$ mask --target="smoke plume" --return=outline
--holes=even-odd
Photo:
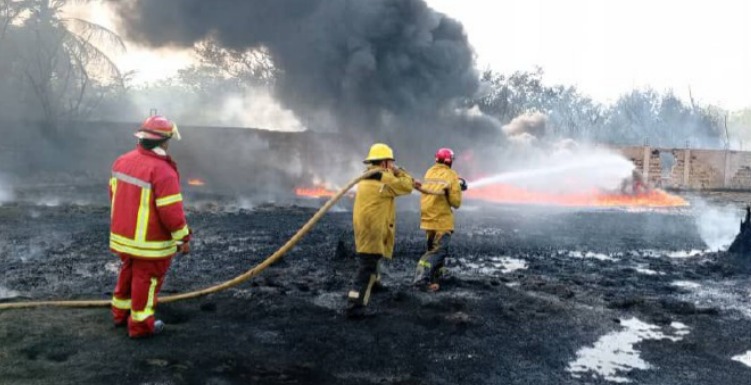
[[[502,127],[503,132],[510,137],[528,135],[534,136],[536,139],[545,136],[548,117],[546,115],[539,112],[531,112],[519,116],[511,120],[511,122]]]
[[[559,194],[578,194],[602,191],[618,193],[622,182],[631,175],[635,165],[622,155],[608,148],[574,140],[569,138],[561,138],[549,134],[549,116],[539,112],[530,112],[518,116],[502,128],[508,139],[508,144],[500,151],[494,154],[483,154],[482,160],[490,159],[497,165],[493,175],[486,175],[490,168],[483,162],[474,168],[459,164],[459,168],[472,178],[471,187],[481,187],[499,184],[517,187],[529,191]]]
[[[433,150],[435,145],[465,137],[468,130],[498,135],[496,120],[464,113],[461,104],[479,88],[479,77],[474,65],[474,54],[461,23],[428,7],[424,0],[229,0],[217,1],[189,0],[129,0],[117,2],[127,36],[131,39],[154,46],[176,45],[187,47],[210,37],[225,47],[233,49],[266,49],[280,74],[275,84],[275,97],[295,113],[303,125],[315,131],[353,132],[361,141],[382,140],[393,142],[397,148],[414,149],[414,145],[428,145]]]
[[[732,205],[716,206],[718,205],[711,205],[702,200],[697,200],[692,203],[693,213],[699,235],[710,250],[714,251],[726,249],[732,242],[734,238],[738,233],[743,211]]]
[[[1,173],[0,174],[0,205],[6,202],[12,201],[14,198],[13,188],[8,178]]]
[[[179,88],[166,87],[162,89],[155,87],[153,89],[145,88],[136,92],[131,93],[129,101],[131,108],[122,108],[109,114],[110,117],[115,116],[124,121],[129,121],[144,111],[148,111],[155,106],[159,106],[159,112],[178,122],[198,126],[246,127],[287,132],[303,131],[305,128],[292,111],[286,109],[269,93],[269,89],[265,87],[251,87],[215,95],[209,100],[185,91]]]

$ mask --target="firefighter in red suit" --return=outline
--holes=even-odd
[[[177,127],[173,122],[161,116],[152,116],[146,120],[135,135],[139,140],[135,149],[121,156],[114,162],[110,182],[111,214],[110,248],[122,261],[118,280],[112,298],[112,314],[116,325],[127,325],[130,338],[146,337],[163,332],[164,322],[155,319],[155,309],[159,292],[173,256],[178,252],[185,254],[189,253],[190,232],[185,217],[179,183],[179,175],[176,164],[166,152],[170,138],[181,139]]]

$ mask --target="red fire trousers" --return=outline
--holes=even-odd
[[[111,309],[115,325],[123,325],[127,322],[129,337],[134,338],[143,337],[153,334],[155,319],[154,315],[157,302],[157,297],[171,262],[171,258],[153,260],[133,258],[125,254],[119,254],[122,262],[118,279],[113,295]]]

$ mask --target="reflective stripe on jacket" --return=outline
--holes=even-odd
[[[179,176],[176,165],[169,156],[162,156],[138,146],[136,149],[121,156],[114,162],[110,182],[111,215],[110,248],[115,252],[122,253],[138,258],[158,259],[171,257],[177,250],[177,241],[189,241],[190,234],[185,217],[179,183]]]
[[[439,195],[423,194],[421,197],[421,229],[425,230],[448,231],[454,230],[454,219],[452,208],[460,208],[462,197],[462,193],[457,173],[446,165],[437,163],[426,172],[422,188],[429,191],[444,192]]]
[[[413,187],[413,177],[402,171],[398,177],[389,170],[382,169],[381,172],[370,178],[358,183],[353,212],[353,224],[356,249],[357,253],[376,254],[391,258],[393,252],[395,237],[395,226],[396,214],[395,197],[410,194]]]

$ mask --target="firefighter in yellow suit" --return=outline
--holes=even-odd
[[[362,181],[358,185],[354,203],[353,216],[353,225],[356,250],[359,267],[354,279],[352,288],[349,292],[350,310],[361,309],[368,304],[371,291],[378,278],[378,265],[383,258],[391,259],[395,240],[395,228],[396,214],[395,197],[409,195],[412,191],[415,182],[412,177],[404,170],[395,166],[393,150],[385,144],[377,143],[372,146],[367,157],[364,162],[369,170],[379,170],[376,174]]]
[[[442,148],[437,151],[435,158],[435,163],[426,173],[420,190],[423,194],[421,198],[421,229],[426,232],[427,242],[427,251],[419,260],[413,284],[420,289],[435,291],[439,289],[438,279],[445,271],[445,261],[449,254],[450,241],[454,230],[454,218],[453,209],[458,209],[461,205],[462,193],[467,187],[466,182],[451,168],[454,160],[454,154],[452,150],[447,148]]]

